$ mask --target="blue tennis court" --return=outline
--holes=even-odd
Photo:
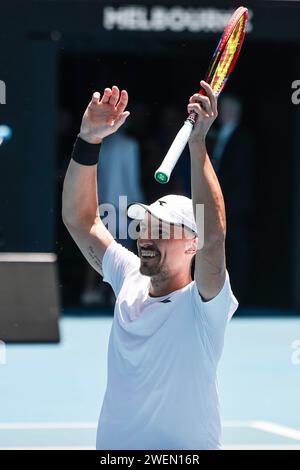
[[[1,405],[0,410],[0,449],[95,449],[97,419],[105,390],[106,376],[106,358],[109,332],[112,320],[111,316],[96,317],[90,316],[85,317],[72,316],[71,312],[60,321],[61,341],[59,345],[7,345],[6,350],[6,363],[0,366]],[[300,449],[300,364],[292,360],[292,345],[300,336],[300,319],[284,316],[286,312],[279,318],[237,318],[230,323],[227,332],[224,354],[219,367],[219,385],[223,423],[224,449]]]

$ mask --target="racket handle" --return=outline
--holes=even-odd
[[[184,124],[177,134],[162,163],[155,173],[155,178],[157,182],[164,184],[168,182],[171,174],[178,160],[188,141],[194,126],[193,121],[188,118],[184,123]]]

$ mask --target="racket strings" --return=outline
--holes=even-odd
[[[246,18],[242,16],[239,20],[228,39],[228,40],[220,56],[216,55],[216,57],[213,61],[209,74],[211,78],[211,85],[214,91],[217,95],[221,92],[233,66],[235,61],[236,54],[243,38],[246,24]]]

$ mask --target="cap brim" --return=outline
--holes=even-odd
[[[168,212],[163,206],[155,207],[154,209],[151,207],[142,203],[133,203],[128,206],[127,211],[128,217],[137,220],[143,220],[147,211],[149,213],[154,217],[167,223],[168,223],[180,226],[183,225],[175,221],[170,216]]]
[[[134,203],[130,205],[129,205],[127,209],[127,211],[128,217],[137,220],[142,220],[145,218],[146,212],[150,213],[152,215],[156,218],[165,221],[163,222],[174,223],[174,221],[170,219],[168,212],[162,207],[158,207],[154,208],[142,203]]]
[[[163,221],[167,223],[186,227],[190,231],[195,234],[197,234],[196,225],[194,228],[194,224],[183,221],[180,223],[170,214],[167,208],[163,205],[151,204],[150,206],[142,203],[136,202],[131,204],[127,208],[127,213],[129,218],[141,221],[144,220],[145,216],[147,212],[156,218]]]
[[[141,203],[133,203],[129,205],[127,209],[127,214],[129,218],[137,220],[143,220],[147,211],[149,212],[149,206],[146,205]]]

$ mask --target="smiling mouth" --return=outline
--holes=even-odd
[[[151,260],[156,258],[160,256],[161,255],[157,252],[152,250],[140,249],[140,258],[143,260]]]

